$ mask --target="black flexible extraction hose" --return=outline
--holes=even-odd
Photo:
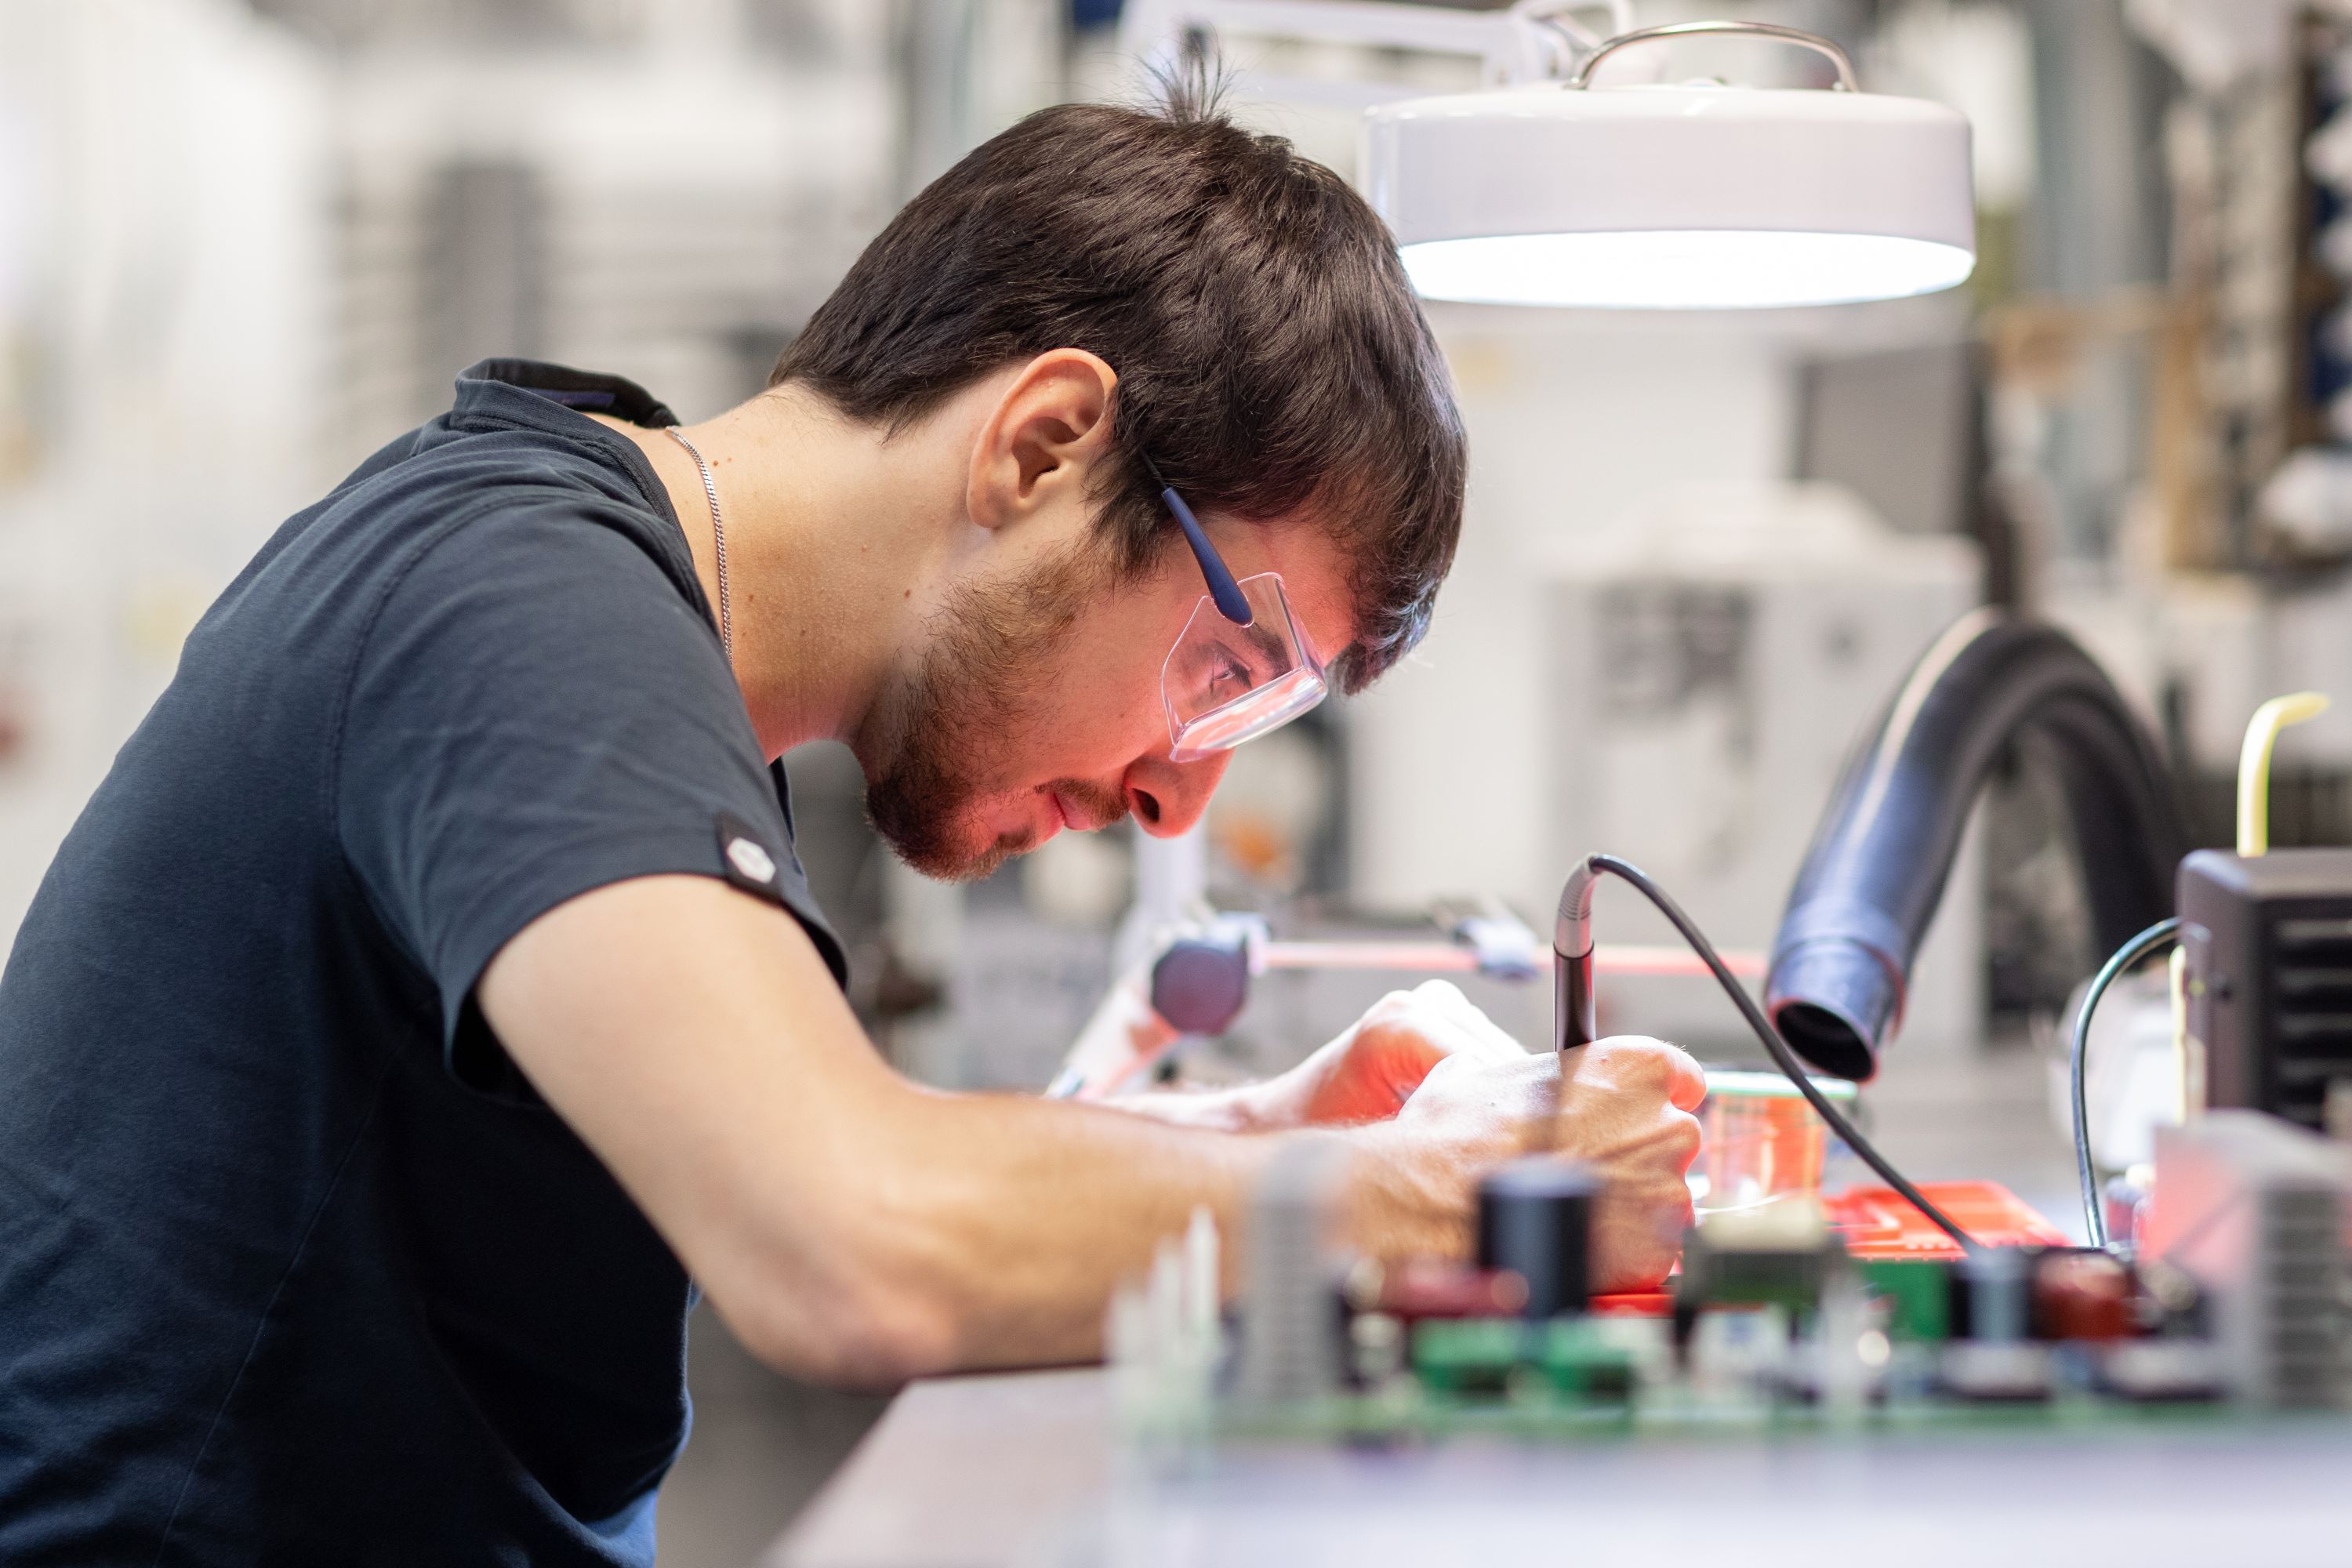
[[[2015,742],[2047,757],[2059,772],[2098,952],[2110,952],[2171,911],[2174,871],[2187,843],[2181,811],[2161,757],[2102,668],[2062,630],[1987,608],[1956,622],[1917,663],[1845,770],[1797,877],[1773,949],[1765,1004],[1784,1039],[1822,1070],[1858,1081],[1873,1076],[1877,1052],[1900,1025],[1910,968],[1939,900],[1973,803],[2002,752]]]

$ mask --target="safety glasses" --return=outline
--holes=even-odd
[[[1200,600],[1162,668],[1162,694],[1171,738],[1171,760],[1186,763],[1228,750],[1285,724],[1320,703],[1328,690],[1325,671],[1290,607],[1279,574],[1266,573],[1236,582],[1188,506],[1147,457],[1143,460],[1200,564],[1209,593]]]

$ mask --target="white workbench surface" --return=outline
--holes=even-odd
[[[768,1560],[764,1568],[1302,1568],[1327,1563],[1349,1568],[1665,1563],[1699,1568],[1875,1563],[1906,1568],[2202,1564],[2284,1567],[2352,1564],[2352,1422],[2327,1417],[2230,1429],[2158,1424],[2112,1433],[1759,1441],[1668,1439],[1531,1446],[1466,1442],[1402,1453],[1269,1449],[1228,1455],[1176,1481],[1122,1479],[1109,1440],[1102,1375],[1092,1370],[928,1381],[909,1388]]]

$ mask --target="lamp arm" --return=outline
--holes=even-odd
[[[1558,33],[1578,54],[1598,48],[1607,37],[1630,33],[1636,27],[1633,0],[1517,0],[1509,8],[1510,16],[1523,23],[1538,25]],[[1576,12],[1606,9],[1611,15],[1611,34],[1601,35],[1571,18]]]
[[[1834,90],[1859,91],[1859,86],[1850,55],[1833,40],[1803,30],[1777,24],[1740,20],[1704,20],[1651,27],[1625,33],[1601,42],[1582,62],[1576,74],[1565,83],[1569,89],[1581,90],[1589,87],[1596,67],[1610,55],[1635,44],[1703,35],[1742,35],[1767,37],[1809,48],[1829,58],[1836,68],[1839,79]]]
[[[1558,43],[1564,32],[1536,13],[1582,8],[1559,0],[1530,0],[1510,11],[1481,12],[1439,5],[1395,3],[1391,0],[1129,0],[1120,26],[1120,48],[1154,67],[1166,67],[1180,58],[1192,35],[1213,39],[1222,32],[1465,56],[1480,60],[1488,81],[1556,80],[1559,75]],[[1602,0],[1614,16],[1630,14],[1630,0]]]

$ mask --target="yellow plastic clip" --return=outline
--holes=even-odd
[[[2237,816],[2237,853],[2245,858],[2266,855],[2269,845],[2269,783],[2273,755],[2279,731],[2289,725],[2308,721],[2325,711],[2330,703],[2325,694],[2305,692],[2271,699],[2258,709],[2250,722],[2243,742],[2238,775]]]

